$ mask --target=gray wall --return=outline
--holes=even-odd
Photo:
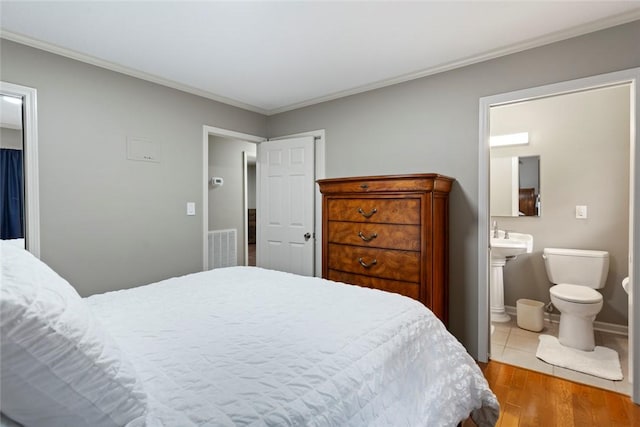
[[[640,66],[640,20],[628,24],[416,80],[272,116],[268,121],[268,135],[276,136],[316,129],[326,129],[326,176],[333,177],[395,173],[437,172],[457,178],[450,197],[450,329],[473,355],[477,355],[478,247],[477,213],[478,199],[478,157],[479,99],[484,96]]]
[[[223,186],[215,187],[209,186],[209,230],[237,229],[237,255],[238,265],[244,265],[244,245],[245,238],[244,215],[243,150],[255,155],[257,144],[228,138],[209,136],[209,176],[223,177],[224,181]]]
[[[491,157],[540,155],[540,171],[542,210],[542,217],[493,217],[503,229],[533,234],[534,240],[533,253],[508,262],[505,268],[505,305],[515,306],[518,298],[528,298],[549,302],[549,283],[541,255],[544,247],[560,247],[605,250],[610,253],[610,265],[607,283],[601,291],[604,297],[604,306],[596,320],[624,325],[628,324],[628,298],[621,286],[622,279],[628,275],[629,221],[630,116],[629,107],[630,85],[547,98],[491,109],[491,133],[496,135],[520,132],[529,132],[530,145],[518,147],[496,147],[491,149]],[[575,219],[575,205],[588,205],[588,219]]]
[[[204,124],[251,134],[266,134],[267,117],[8,41],[2,39],[0,47],[0,71],[2,81],[37,88],[40,182],[41,258],[85,295],[144,284],[173,276],[199,271],[202,267],[202,134]],[[162,163],[129,161],[126,157],[126,141],[128,136],[147,138],[162,145]],[[196,201],[197,216],[186,216],[187,201]]]
[[[0,148],[13,149],[22,150],[22,130],[13,129],[1,127],[0,130]]]
[[[477,317],[478,279],[477,275],[478,137],[479,97],[640,66],[640,20],[614,28],[424,78],[276,115],[269,118],[3,40],[0,46],[0,72],[4,81],[37,88],[40,144],[40,179],[42,231],[42,258],[65,277],[71,280],[83,295],[140,284],[201,269],[201,218],[185,216],[185,202],[195,200],[201,213],[202,167],[202,124],[207,124],[250,134],[278,136],[318,129],[326,129],[326,177],[396,173],[437,172],[457,178],[450,199],[450,254],[451,330],[473,355],[477,355]],[[126,136],[146,137],[163,144],[163,162],[159,164],[126,161]]]

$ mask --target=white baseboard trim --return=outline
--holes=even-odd
[[[610,333],[628,336],[628,326],[598,321],[594,321],[594,330]],[[544,318],[545,322],[559,323],[560,318],[560,314],[550,313],[544,311]],[[505,312],[515,318],[517,313],[516,307],[510,306],[505,306]]]

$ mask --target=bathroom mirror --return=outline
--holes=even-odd
[[[540,156],[510,156],[504,157],[492,156],[490,162],[490,208],[491,216],[506,216],[511,217],[534,216],[540,216],[541,210],[540,187]]]

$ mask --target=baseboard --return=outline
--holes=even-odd
[[[594,321],[594,330],[610,333],[628,336],[628,326],[598,321]],[[545,311],[544,314],[544,318],[545,322],[558,323],[560,319],[560,315],[555,313],[549,313]],[[506,313],[516,318],[516,307],[510,306],[505,306]]]

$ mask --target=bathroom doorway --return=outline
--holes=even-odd
[[[489,225],[491,220],[498,220],[499,227],[534,235],[534,252],[512,262],[505,269],[505,288],[510,281],[519,294],[517,298],[538,299],[547,304],[549,284],[539,252],[545,247],[556,246],[573,247],[590,246],[595,249],[608,237],[603,230],[595,230],[592,237],[588,237],[601,211],[605,216],[607,207],[594,200],[582,203],[571,199],[570,195],[576,195],[576,191],[567,186],[567,179],[556,185],[564,189],[566,202],[573,208],[562,207],[563,214],[582,230],[573,231],[565,225],[545,236],[544,221],[559,216],[554,206],[553,165],[560,160],[565,162],[564,175],[572,178],[584,168],[589,170],[589,174],[609,186],[623,187],[624,206],[620,206],[620,200],[608,202],[616,204],[618,215],[622,215],[626,233],[614,246],[615,260],[609,272],[609,279],[604,289],[605,304],[614,307],[604,314],[604,326],[613,325],[613,333],[625,332],[624,327],[614,328],[630,299],[624,293],[620,281],[626,275],[633,276],[635,265],[631,262],[634,248],[635,223],[638,217],[633,203],[636,186],[635,162],[628,160],[636,158],[637,138],[634,132],[638,119],[634,109],[638,94],[636,83],[640,74],[637,69],[483,98],[480,102],[481,132],[479,224],[480,256],[479,354],[483,355],[486,348],[488,359],[490,350],[489,297]],[[506,116],[528,103],[552,103],[554,98],[560,101],[617,91],[626,101],[627,113],[622,113],[629,138],[623,156],[627,162],[612,173],[617,174],[626,166],[628,172],[622,184],[608,175],[602,166],[587,166],[577,154],[581,149],[563,147],[562,141],[556,142],[554,148],[560,150],[558,156],[532,152],[533,142],[545,139],[539,131],[530,132],[530,143],[522,153],[522,157],[537,154],[542,172],[540,178],[540,216],[492,217],[489,181],[492,155],[489,143],[490,135],[516,133],[516,129],[508,127],[518,122],[512,121],[501,128],[494,114]],[[501,328],[503,351],[511,334],[515,331],[511,346],[519,340],[521,346],[533,353],[531,357],[535,363],[536,340],[526,343],[515,323],[515,293],[505,290],[507,313],[511,311],[513,324]],[[575,207],[580,204],[587,205],[587,220],[575,219]],[[635,330],[629,327],[629,354],[635,354],[633,347]],[[633,356],[620,362],[628,366],[627,375],[633,376]],[[617,120],[606,110],[597,117],[598,121]],[[628,383],[626,387],[613,389],[635,396],[639,396]],[[515,156],[513,146],[502,150],[505,156]],[[573,138],[565,135],[563,140],[572,143],[580,142],[581,137]],[[569,112],[576,113],[584,106],[577,103]],[[556,243],[558,235],[565,236],[570,241]],[[633,310],[628,310],[628,325],[632,325]],[[601,135],[602,144],[606,145],[610,140],[606,135]],[[554,335],[552,322],[546,334]],[[596,119],[592,118],[582,122],[590,124]],[[578,239],[594,239],[593,243]],[[555,170],[562,170],[562,166],[555,165]],[[621,150],[607,146],[606,150]],[[563,174],[555,172],[560,179]],[[521,270],[518,274],[510,270]]]

